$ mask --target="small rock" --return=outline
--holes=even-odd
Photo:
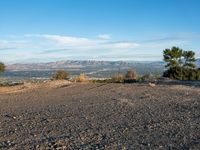
[[[149,83],[150,88],[151,87],[155,87],[157,85],[153,83]]]

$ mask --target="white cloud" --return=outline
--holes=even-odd
[[[64,45],[73,46],[86,46],[95,44],[95,41],[85,38],[75,37],[66,36],[54,35],[43,35],[43,37],[49,40],[51,40],[59,43]]]
[[[96,37],[102,40],[107,40],[111,39],[111,36],[108,34],[101,34]]]
[[[25,47],[23,46],[26,45],[27,43],[27,41],[23,40],[0,40],[0,48],[1,50],[6,49],[13,49]]]
[[[47,59],[51,61],[68,58],[75,59],[99,58],[103,60],[105,55],[110,59],[112,58],[116,60],[120,59],[127,59],[131,58],[136,59],[136,58],[141,59],[146,59],[144,54],[146,54],[150,57],[154,59],[159,59],[154,55],[160,54],[162,60],[162,50],[166,48],[170,48],[172,46],[179,46],[185,48],[187,48],[192,45],[189,39],[185,40],[174,37],[169,38],[169,36],[158,38],[151,40],[144,40],[139,42],[131,41],[125,41],[127,39],[122,39],[123,41],[119,41],[111,40],[110,35],[106,34],[101,34],[96,37],[92,38],[73,36],[68,36],[49,34],[29,34],[21,36],[15,36],[13,35],[0,40],[0,53],[4,58],[4,60],[8,60],[10,61],[15,60],[28,59],[32,60],[35,59],[42,60],[42,58]],[[24,54],[22,59],[16,54]],[[136,54],[140,54],[142,51],[142,56],[140,57]],[[198,52],[196,56],[200,56]],[[127,53],[129,55],[123,55]],[[103,57],[97,57],[101,55]],[[130,55],[132,57],[127,57]]]
[[[87,46],[96,44],[96,41],[91,39],[79,37],[66,36],[58,35],[41,34],[32,34],[34,35],[29,34],[31,35],[25,35],[25,37],[33,37],[44,38],[44,39],[52,41],[57,43],[57,44],[69,46]]]
[[[130,42],[114,42],[116,43],[109,44],[109,48],[110,47],[114,49],[133,49],[139,47],[139,44],[138,43]]]
[[[100,39],[92,39],[80,37],[65,36],[59,35],[41,34],[28,34],[30,35],[25,35],[25,37],[30,37],[40,38],[44,39],[48,41],[54,42],[55,45],[53,46],[62,46],[58,48],[67,48],[83,50],[94,49],[92,50],[109,49],[131,49],[136,48],[140,45],[137,43],[127,41],[123,42],[125,41],[110,42],[109,40],[110,36],[105,34],[106,35],[99,35],[98,38]],[[108,40],[105,40],[106,39]]]

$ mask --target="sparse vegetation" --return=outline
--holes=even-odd
[[[5,67],[4,63],[0,62],[0,76],[1,74],[1,73],[5,71]],[[4,86],[4,83],[0,82],[0,86]],[[0,81],[1,81],[1,80],[0,79]]]
[[[5,67],[4,63],[0,62],[0,72],[4,72],[5,71]]]
[[[181,49],[177,47],[173,47],[170,49],[166,49],[163,51],[164,61],[167,62],[167,65],[165,66],[167,70],[164,72],[163,76],[166,77],[173,79],[182,80],[199,80],[200,78],[200,73],[199,69],[196,68],[195,61],[196,61],[195,57],[195,53],[192,51],[184,51]]]
[[[140,77],[139,78],[138,80],[141,81],[151,80],[152,79],[152,75],[150,74],[146,74]]]
[[[113,83],[123,83],[124,81],[124,75],[120,74],[116,74],[118,75],[114,75],[111,80]]]
[[[112,79],[107,78],[109,79],[95,79],[91,80],[91,83],[113,83]]]
[[[128,70],[125,76],[124,82],[127,83],[132,83],[137,81],[138,77],[138,75],[136,71],[132,69],[130,70]]]
[[[89,80],[89,78],[83,73],[79,75],[75,80],[77,82],[88,82]]]
[[[101,80],[92,80],[92,83],[132,83],[137,82],[139,78],[136,71],[134,70],[128,70],[126,74],[125,75],[121,74],[117,74],[113,76],[111,77],[113,78]]]
[[[64,80],[69,78],[69,73],[63,70],[58,70],[60,71],[57,71],[55,75],[53,77],[54,79],[59,80]]]

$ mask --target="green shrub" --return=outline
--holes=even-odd
[[[140,77],[139,78],[138,80],[140,81],[144,81],[151,80],[152,79],[151,74],[146,74]]]
[[[63,80],[68,79],[69,75],[69,73],[65,71],[61,70],[60,70],[58,71],[57,71],[53,77],[54,79],[59,80]]]
[[[200,80],[200,67],[197,71],[197,80]]]
[[[163,76],[166,77],[168,77],[172,79],[181,80],[200,80],[200,71],[195,69],[189,68],[178,67],[175,67],[171,68],[166,71],[165,71]]]
[[[4,72],[5,71],[5,67],[4,63],[0,62],[0,72]]]

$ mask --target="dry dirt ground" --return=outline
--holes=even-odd
[[[181,149],[185,150],[190,149],[200,149],[200,88],[196,87],[176,85],[157,85],[154,87],[148,85],[138,84],[69,84],[54,84],[60,86],[35,86],[38,88],[16,87],[11,87],[19,90],[0,89],[0,149],[68,149],[152,149],[165,149],[170,150],[177,149]]]

